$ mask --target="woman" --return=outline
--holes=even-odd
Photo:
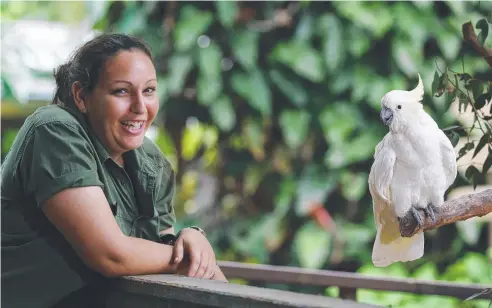
[[[93,39],[77,50],[68,63],[61,65],[55,73],[57,88],[52,105],[42,107],[28,117],[19,132],[4,163],[1,176],[2,234],[2,307],[70,307],[81,298],[85,300],[93,297],[84,293],[102,277],[164,273],[179,273],[194,277],[227,281],[217,266],[213,250],[200,228],[184,228],[175,238],[173,226],[175,219],[173,204],[175,181],[173,170],[156,146],[144,136],[158,112],[157,78],[150,50],[146,44],[133,37],[117,34],[104,34]]]

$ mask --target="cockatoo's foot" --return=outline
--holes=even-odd
[[[418,209],[416,206],[412,206],[405,214],[403,217],[398,217],[398,220],[400,225],[400,229],[402,228],[406,229],[409,228],[413,229],[421,227],[423,223],[418,211]]]
[[[409,211],[412,215],[416,221],[418,226],[421,227],[423,224],[422,220],[419,214],[418,209],[416,206],[412,206]]]
[[[424,210],[425,215],[431,218],[432,222],[434,222],[436,221],[435,212],[437,212],[438,211],[436,207],[436,206],[431,203],[428,204],[428,205]]]

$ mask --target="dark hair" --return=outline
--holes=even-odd
[[[73,105],[73,100],[71,91],[72,83],[79,81],[85,93],[89,93],[94,89],[98,82],[99,76],[107,61],[121,51],[128,50],[138,50],[144,52],[153,62],[150,46],[138,38],[123,34],[106,33],[98,36],[87,42],[74,52],[67,63],[60,65],[53,73],[56,83],[56,91],[51,104],[66,105]]]

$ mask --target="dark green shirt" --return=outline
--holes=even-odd
[[[102,188],[117,222],[124,234],[159,242],[159,232],[173,226],[175,219],[172,202],[175,188],[175,179],[172,167],[155,145],[146,138],[141,148],[124,153],[125,168],[121,167],[114,162],[92,131],[81,113],[54,105],[40,108],[25,120],[1,169],[1,244],[1,267],[2,307],[50,307],[68,294],[84,287],[101,277],[85,266],[55,227],[51,224],[41,209],[45,201],[58,192],[67,188],[90,186],[98,186]]]

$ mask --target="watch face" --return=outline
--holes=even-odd
[[[172,234],[163,234],[165,235],[160,235],[161,244],[162,243],[168,245],[174,245],[176,240],[176,236]]]

